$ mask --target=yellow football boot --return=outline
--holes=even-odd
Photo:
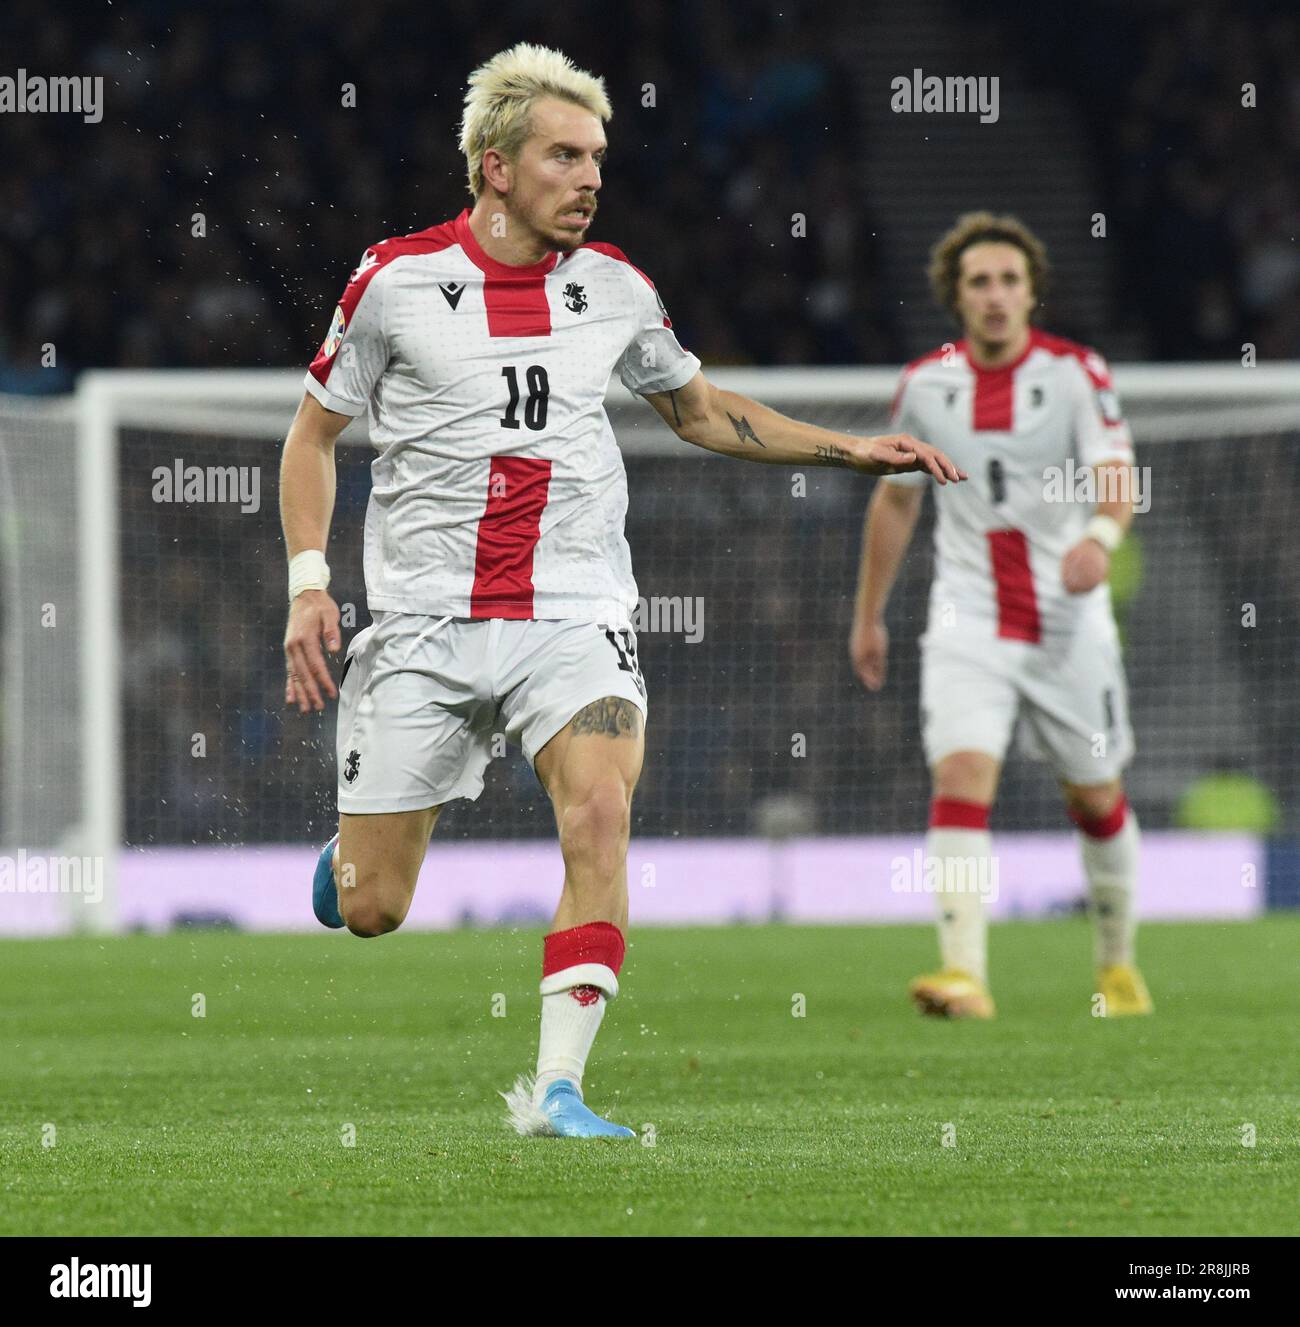
[[[940,1017],[989,1019],[995,1016],[995,1006],[987,987],[968,973],[958,970],[949,970],[917,977],[909,985],[909,996],[923,1014]]]
[[[1141,975],[1135,967],[1128,965],[1114,965],[1100,969],[1097,975],[1097,990],[1104,996],[1106,1017],[1112,1017],[1149,1014],[1153,1011],[1153,1002]]]

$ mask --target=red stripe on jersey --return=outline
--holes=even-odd
[[[322,344],[309,367],[309,372],[323,386],[327,386],[327,380],[356,309],[374,277],[390,262],[396,258],[437,252],[457,243],[451,223],[444,223],[420,232],[384,240],[366,250],[360,263],[352,273],[338,303],[335,318],[342,317],[342,327],[336,330],[331,324],[331,333]]]
[[[961,339],[954,348],[964,359],[974,377],[973,429],[977,431],[1011,431],[1014,426],[1014,375],[1035,350],[1042,350],[1058,358],[1072,357],[1080,364],[1097,393],[1114,393],[1108,364],[1094,349],[1031,327],[1025,348],[1015,361],[999,368],[983,368],[972,359],[968,340]],[[942,346],[907,364],[903,371],[891,410],[891,419],[897,415],[904,389],[913,373],[923,365],[943,357],[946,348]],[[1105,422],[1110,426],[1124,422],[1118,416],[1111,418],[1106,413],[1107,404],[1115,408],[1114,397],[1099,399]]]
[[[973,406],[973,430],[978,431],[984,430],[1011,431],[1014,426],[1014,389],[1015,373],[1039,344],[1037,329],[1031,329],[1023,352],[1012,362],[997,368],[982,368],[971,359],[968,341],[964,339],[958,343],[958,349],[964,353],[975,377],[975,390]]]
[[[489,256],[475,238],[469,224],[470,209],[465,209],[452,224],[458,242],[468,257],[484,274],[484,300],[490,337],[549,336],[551,331],[550,309],[545,290],[545,277],[556,265],[559,255],[551,253],[537,263],[523,266],[505,264]]]
[[[975,431],[988,430],[1011,431],[1013,427],[1014,379],[1010,368],[996,370],[976,370],[973,415],[973,427]]]
[[[624,263],[639,275],[655,293],[658,301],[657,290],[653,282],[646,273],[632,264],[623,251],[616,246],[605,242],[589,242],[579,247],[592,250],[620,262]],[[672,323],[660,301],[660,306],[663,313],[663,326],[671,329]]]
[[[539,536],[541,514],[548,499],[551,460],[513,456],[491,457],[487,504],[478,526],[474,578],[471,594],[470,617],[479,618],[531,619],[533,615],[533,555]]]
[[[1028,543],[1022,531],[1011,529],[987,532],[998,607],[998,637],[1036,643],[1041,641],[1041,624],[1029,559]]]
[[[485,275],[484,300],[490,337],[549,336],[551,331],[550,309],[545,290],[545,277],[497,277]]]

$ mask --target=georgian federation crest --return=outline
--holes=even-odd
[[[564,288],[563,295],[566,306],[570,311],[580,314],[587,310],[588,304],[583,286],[575,282],[571,282]]]

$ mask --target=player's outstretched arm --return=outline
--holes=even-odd
[[[702,448],[738,458],[777,464],[835,466],[870,474],[906,473],[918,470],[927,471],[940,485],[968,478],[941,451],[904,433],[862,437],[840,433],[789,418],[749,398],[713,386],[698,372],[686,385],[673,391],[647,394],[646,398],[678,436]]]
[[[327,410],[311,396],[305,394],[285,440],[280,473],[280,505],[283,530],[290,562],[300,553],[317,551],[323,559],[335,497],[334,442],[352,417]],[[331,653],[341,648],[338,607],[325,589],[304,589],[291,599],[284,645],[287,669],[285,703],[298,706],[300,712],[324,709],[323,693],[333,698],[337,692],[321,648],[321,641]]]
[[[876,485],[864,519],[862,547],[849,648],[851,662],[856,676],[870,690],[880,690],[886,681],[889,637],[884,621],[885,608],[900,566],[911,540],[924,497],[924,488],[883,483]]]

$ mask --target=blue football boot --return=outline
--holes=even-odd
[[[575,1083],[563,1079],[550,1083],[539,1105],[534,1103],[532,1077],[519,1078],[510,1093],[501,1093],[509,1109],[509,1124],[519,1133],[528,1136],[553,1136],[582,1138],[599,1137],[636,1138],[634,1130],[601,1118],[586,1106]]]
[[[322,925],[334,929],[341,929],[345,924],[338,907],[338,899],[333,867],[333,854],[338,841],[337,832],[321,851],[313,878],[312,904],[315,916]]]

